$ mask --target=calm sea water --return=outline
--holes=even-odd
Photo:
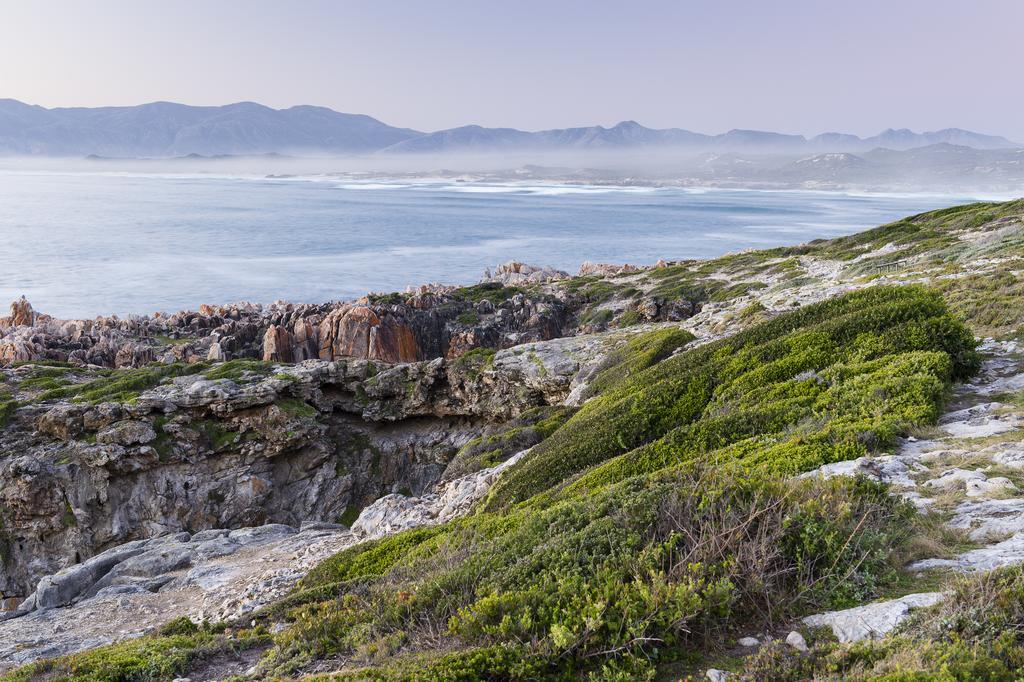
[[[840,193],[619,188],[426,182],[412,184],[354,183],[323,179],[280,179],[157,175],[0,172],[0,306],[24,293],[38,310],[65,318],[192,309],[203,303],[287,300],[311,302],[352,298],[370,291],[393,291],[424,282],[473,283],[487,267],[513,259],[575,271],[583,261],[652,263],[659,259],[710,257],[749,247],[768,247],[851,233],[912,213],[971,200],[967,197],[850,195]]]

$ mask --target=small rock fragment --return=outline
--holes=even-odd
[[[805,638],[797,631],[791,631],[786,638],[786,643],[798,651],[803,652],[809,651]]]

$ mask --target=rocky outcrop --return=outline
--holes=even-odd
[[[544,295],[535,300],[496,284],[473,290],[471,295],[450,287],[364,299],[357,302],[316,305],[273,304],[269,306],[251,304],[217,307],[203,305],[198,312],[185,311],[170,315],[97,318],[93,320],[57,320],[35,313],[24,298],[12,304],[12,316],[0,319],[0,365],[37,360],[50,360],[105,367],[139,367],[151,363],[222,361],[237,358],[260,358],[270,361],[290,363],[313,359],[359,358],[391,363],[455,356],[474,347],[502,348],[528,341],[545,340],[564,335],[571,320],[570,304],[554,295]]]
[[[17,300],[12,302],[10,306],[10,315],[6,318],[0,318],[0,327],[4,327],[33,326],[36,321],[36,314],[28,300],[23,295]]]
[[[217,528],[194,533],[180,532],[129,542],[109,549],[89,559],[41,578],[29,597],[17,609],[0,615],[0,669],[50,656],[62,655],[138,635],[181,615],[197,621],[240,618],[286,594],[310,567],[327,556],[357,543],[415,527],[443,523],[467,512],[472,504],[484,496],[495,479],[522,457],[525,451],[494,468],[482,470],[448,482],[419,498],[391,493],[365,508],[350,528],[340,524],[310,523],[298,528],[278,523],[233,529]]]
[[[324,359],[351,357],[375,360],[391,363],[425,360],[413,329],[396,315],[386,310],[374,310],[367,306],[352,306],[335,309],[325,319],[320,328],[319,358]]]
[[[633,322],[678,321],[699,313],[701,301],[645,295],[635,287],[651,289],[654,285],[639,278],[625,286],[613,287],[594,300],[562,271],[511,261],[487,273],[483,282],[469,287],[427,285],[392,294],[373,294],[352,302],[297,304],[282,302],[265,305],[242,302],[224,306],[200,305],[198,310],[164,314],[99,317],[89,320],[59,320],[36,313],[24,297],[12,303],[10,317],[0,318],[0,365],[39,360],[59,361],[110,368],[139,367],[154,362],[217,362],[240,358],[259,358],[275,362],[292,363],[317,358],[328,360],[355,358],[391,363],[456,357],[477,347],[496,349],[607,329],[613,316],[593,313],[634,311]],[[635,266],[585,263],[580,272],[584,276],[608,277],[639,272]]]
[[[500,283],[504,286],[516,286],[526,284],[544,283],[568,278],[570,274],[550,267],[538,267],[516,261],[510,261],[494,268],[494,270],[487,269],[484,274],[483,281]]]
[[[310,360],[231,378],[210,378],[202,373],[178,377],[141,393],[129,403],[32,403],[30,393],[8,424],[0,441],[0,518],[7,559],[0,571],[2,596],[23,598],[37,579],[117,545],[162,534],[280,523],[296,526],[309,521],[332,521],[392,493],[423,495],[438,480],[460,447],[492,423],[501,423],[530,408],[561,402],[602,358],[610,338],[581,336],[518,346],[481,359],[445,359],[395,364],[366,360]],[[16,388],[27,367],[10,375]]]
[[[637,272],[641,269],[631,264],[594,263],[586,260],[580,267],[577,276],[591,276],[606,277]]]

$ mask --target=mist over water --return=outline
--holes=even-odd
[[[281,179],[188,174],[9,172],[0,173],[0,306],[24,293],[39,311],[65,318],[192,309],[203,303],[224,303],[241,300],[314,302],[355,298],[371,291],[392,291],[432,281],[466,285],[477,281],[486,267],[513,259],[575,271],[583,261],[650,264],[659,259],[706,258],[749,247],[762,248],[848,234],[917,212],[969,201],[969,197],[926,195],[879,195],[789,191],[713,190],[508,183],[346,181],[326,177]]]

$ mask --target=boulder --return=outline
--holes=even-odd
[[[805,639],[798,631],[791,631],[786,638],[785,642],[794,649],[800,652],[805,652],[809,650]]]
[[[594,263],[586,260],[580,267],[577,276],[595,276],[605,277],[635,272],[639,270],[637,266],[630,264],[624,264]]]
[[[257,544],[290,536],[298,532],[295,528],[284,524],[265,524],[265,525],[234,530],[229,532],[228,537],[231,541],[243,546],[253,544]]]
[[[367,306],[352,306],[336,309],[326,316],[319,329],[319,358],[327,360],[348,357],[377,360],[390,363],[413,362],[422,359],[419,343],[413,330],[393,315],[377,311]]]
[[[57,573],[41,579],[34,594],[34,606],[39,609],[63,606],[71,603],[90,589],[116,565],[145,551],[146,540],[139,540],[119,546],[93,557],[85,562],[67,568]]]
[[[870,604],[839,611],[834,611],[805,617],[802,622],[810,627],[829,627],[841,643],[855,642],[870,638],[879,638],[889,633],[901,622],[905,619],[911,610],[930,606],[944,599],[943,593],[933,592],[908,595],[895,600]]]
[[[226,360],[227,356],[220,342],[215,342],[211,344],[207,354],[207,360],[213,362],[218,362]]]
[[[63,441],[68,441],[80,435],[84,429],[84,416],[87,411],[85,407],[78,405],[62,404],[54,407],[39,417],[36,422],[36,428],[40,433],[51,436]]]
[[[83,423],[86,430],[91,431],[97,431],[114,423],[123,419],[124,411],[120,404],[108,402],[102,403],[86,411],[83,417]]]
[[[85,596],[91,596],[108,587],[120,585],[140,585],[147,588],[157,587],[170,581],[172,577],[167,574],[179,569],[187,567],[192,564],[193,554],[192,548],[179,543],[168,543],[149,550],[148,544],[145,552],[138,553],[119,562],[100,578],[85,592]]]
[[[483,282],[497,282],[504,286],[511,286],[532,283],[541,283],[569,278],[568,273],[546,266],[534,266],[516,261],[510,261],[496,267],[493,271],[489,269],[484,272]]]
[[[104,444],[133,445],[149,443],[156,439],[156,434],[150,422],[125,420],[117,422],[100,430],[96,436],[97,442]]]

